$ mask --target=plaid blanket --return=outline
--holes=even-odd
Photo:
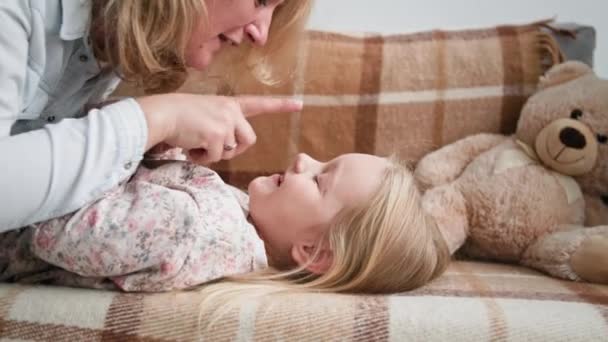
[[[357,152],[381,155],[397,154],[404,159],[414,162],[427,153],[439,147],[475,133],[486,132],[509,134],[513,132],[523,103],[535,89],[539,78],[548,67],[562,60],[562,55],[552,35],[544,30],[545,22],[526,25],[452,31],[437,30],[411,34],[383,35],[374,34],[350,35],[311,31],[294,60],[294,78],[276,87],[262,87],[255,81],[244,79],[230,86],[223,84],[211,68],[207,74],[193,74],[182,88],[183,92],[293,96],[304,98],[305,109],[298,113],[271,115],[252,119],[252,124],[258,136],[258,143],[245,154],[234,160],[216,165],[215,169],[231,184],[243,187],[256,176],[280,172],[298,152],[305,152],[321,160],[327,160],[344,153]],[[125,87],[121,93],[130,93]]]
[[[305,152],[323,160],[352,151],[385,155],[395,152],[401,157],[414,162],[431,150],[471,134],[482,132],[513,133],[522,104],[534,90],[539,77],[546,69],[563,58],[555,40],[543,29],[544,22],[527,25],[456,31],[435,31],[387,36],[379,35],[345,35],[323,32],[310,32],[296,59],[294,79],[276,88],[262,88],[246,80],[230,88],[208,75],[194,74],[181,91],[195,93],[267,94],[302,97],[306,105],[303,112],[257,118],[251,121],[258,135],[257,145],[239,158],[214,166],[229,183],[242,186],[255,176],[280,171],[297,152]],[[256,301],[242,301],[239,308],[212,330],[202,331],[198,321],[200,316],[203,324],[211,318],[200,313],[201,294],[194,292],[142,295],[59,288],[8,286],[0,287],[0,337],[27,340],[76,340],[105,341],[135,339],[156,341],[211,340],[256,340],[333,341],[470,340],[589,341],[605,339],[608,334],[608,287],[560,281],[523,268],[479,263],[455,262],[440,279],[414,292],[389,296],[358,296],[307,294],[274,296]],[[115,96],[135,95],[141,92],[123,84]]]
[[[311,30],[293,60],[294,78],[277,86],[267,87],[244,77],[236,84],[227,85],[220,76],[221,72],[212,68],[205,73],[192,73],[180,92],[209,94],[293,96],[303,98],[305,106],[303,112],[258,117],[251,120],[258,137],[256,145],[235,160],[214,165],[214,169],[230,184],[244,188],[254,177],[280,172],[298,152],[305,152],[321,160],[327,160],[344,153],[357,152],[381,155],[395,154],[414,163],[428,152],[472,134],[484,132],[509,134],[513,132],[523,103],[535,89],[539,78],[546,69],[564,58],[551,31],[545,30],[549,20],[527,25],[512,25],[454,31],[437,30],[410,34],[383,35],[379,34],[348,35]],[[115,97],[141,95],[141,89],[123,83],[115,93]]]
[[[200,293],[187,292],[145,295],[78,289],[0,285],[0,338],[21,341],[122,341],[126,340],[171,341],[204,340],[215,341],[285,340],[298,341],[400,341],[404,340],[477,341],[495,340],[558,341],[585,341],[604,340],[608,334],[608,287],[556,280],[527,269],[502,265],[465,262],[455,262],[441,278],[417,291],[389,296],[358,296],[315,294],[279,295],[241,303],[239,312],[233,312],[211,331],[199,330],[210,317],[199,314]]]

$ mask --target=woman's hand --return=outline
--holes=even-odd
[[[146,97],[137,99],[147,119],[149,132],[146,150],[160,143],[182,148],[189,151],[189,155],[192,161],[201,164],[206,165],[223,160],[228,160],[242,153],[256,142],[256,135],[246,118],[266,113],[284,113],[302,110],[302,103],[298,100],[263,97],[232,97],[210,96],[183,94],[167,94]]]

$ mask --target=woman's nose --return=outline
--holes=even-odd
[[[247,35],[253,44],[262,47],[267,43],[269,26],[264,21],[260,21],[256,23],[251,23],[245,26],[244,30]]]
[[[272,22],[273,16],[276,6],[271,6],[262,8],[257,17],[254,21],[246,25],[244,29],[253,44],[261,47],[265,45],[268,40],[269,30]]]
[[[265,45],[268,39],[268,28],[263,26],[257,26],[261,24],[250,23],[252,24],[247,24],[244,28],[240,28],[229,31],[224,34],[235,45],[240,45],[243,41],[246,35],[248,39],[250,39],[251,43],[257,46],[261,47]]]

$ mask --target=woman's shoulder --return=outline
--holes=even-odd
[[[38,33],[42,32],[46,33],[59,31],[63,22],[65,10],[77,4],[80,5],[81,1],[43,0],[23,0],[19,1],[2,1],[0,7],[0,11],[12,15],[16,22],[33,31],[33,33]],[[34,27],[37,23],[42,23],[44,27]],[[10,21],[1,23],[4,25],[10,24]]]
[[[18,1],[30,15],[32,21],[42,21],[44,24],[44,30],[46,34],[58,34],[62,40],[69,40],[83,37],[87,32],[89,26],[92,0],[28,0],[26,1]]]
[[[19,1],[4,1],[0,2],[0,14],[5,17],[1,24],[5,32],[14,32],[10,29],[10,25],[18,25],[27,32],[29,38],[30,46],[48,47],[47,41],[52,37],[62,40],[68,41],[86,37],[90,24],[92,0],[21,0]]]

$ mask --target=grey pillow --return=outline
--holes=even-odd
[[[596,31],[594,27],[575,23],[558,22],[549,24],[553,28],[543,28],[543,30],[550,32],[556,40],[565,56],[566,60],[577,60],[585,63],[591,67],[594,65],[594,53],[596,45]]]

